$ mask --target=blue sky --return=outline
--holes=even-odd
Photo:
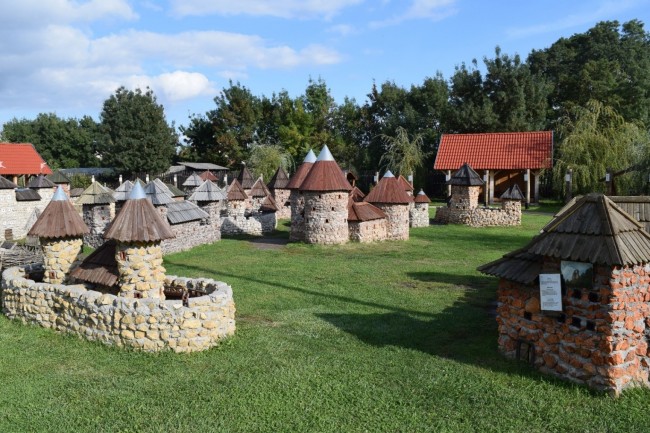
[[[406,88],[440,72],[448,79],[458,64],[493,55],[497,44],[505,54],[526,56],[533,49],[546,48],[560,37],[586,31],[598,21],[640,19],[650,28],[650,0],[570,0],[527,1],[517,0],[191,0],[22,0],[0,2],[0,125],[15,117],[33,119],[39,112],[53,112],[63,117],[99,116],[103,102],[121,85],[131,88],[150,86],[163,104],[169,121],[186,124],[189,113],[204,113],[214,107],[213,99],[230,79],[241,82],[255,94],[269,96],[285,88],[294,97],[303,93],[310,77],[324,79],[339,103],[347,95],[362,105],[374,81],[379,84],[388,80]]]

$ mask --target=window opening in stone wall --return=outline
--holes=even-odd
[[[579,328],[581,327],[581,319],[577,317],[572,317],[571,322],[571,326]]]
[[[532,313],[530,312],[524,312],[524,319],[528,320],[532,320]]]
[[[120,251],[119,254],[120,260],[126,260],[126,252],[124,251]]]
[[[329,223],[329,219],[327,219],[326,218],[325,223]]]
[[[50,271],[49,273],[49,277],[51,280],[56,279],[56,272],[54,271]]]
[[[566,315],[563,313],[562,313],[556,316],[556,318],[557,322],[562,323],[566,322]]]
[[[142,293],[136,291],[134,294],[134,298],[139,299],[143,298],[142,297]]]
[[[588,298],[590,302],[599,303],[600,301],[600,296],[598,293],[594,292],[589,292],[588,297]]]
[[[591,321],[588,320],[586,323],[586,329],[590,331],[595,331],[596,327],[595,322]]]
[[[535,347],[532,343],[522,340],[517,340],[516,355],[516,359],[529,363],[530,365],[534,365],[535,359]]]

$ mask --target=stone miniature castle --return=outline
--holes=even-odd
[[[9,268],[3,272],[1,297],[3,313],[9,317],[74,334],[109,345],[126,346],[145,351],[173,350],[179,352],[203,350],[212,347],[235,331],[235,309],[231,288],[224,283],[206,279],[191,279],[166,276],[162,256],[162,241],[175,237],[171,227],[147,197],[142,187],[137,183],[105,235],[108,240],[77,266],[77,257],[81,247],[83,235],[90,231],[60,188],[31,229],[30,235],[39,236],[46,264]]]
[[[463,224],[474,227],[497,226],[512,226],[521,224],[521,202],[524,198],[519,187],[515,184],[511,187],[501,196],[502,204],[501,209],[479,207],[478,202],[481,187],[485,184],[479,176],[468,164],[464,164],[451,178],[448,183],[451,187],[451,196],[447,207],[437,207],[434,221],[441,223]]]

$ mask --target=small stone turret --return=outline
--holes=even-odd
[[[80,196],[75,203],[82,205],[82,212],[84,221],[90,229],[90,233],[84,236],[84,243],[94,248],[98,248],[104,241],[103,235],[107,227],[115,216],[115,204],[116,200],[110,191],[98,182],[93,182]]]
[[[290,190],[289,201],[290,201],[291,223],[289,240],[292,242],[304,241],[304,195],[299,189],[302,183],[316,161],[316,154],[310,149],[303,161],[289,181],[286,187]]]
[[[38,236],[43,250],[45,272],[43,282],[57,284],[63,283],[66,279],[70,270],[76,262],[82,247],[84,234],[89,233],[89,229],[74,208],[60,185],[52,199],[31,228],[28,234],[30,236]]]
[[[306,243],[321,244],[341,244],[349,242],[348,211],[348,198],[352,187],[331,154],[326,144],[321,151],[316,161],[299,188],[304,194],[304,239]]]
[[[407,194],[404,187],[391,171],[387,171],[375,187],[364,199],[364,201],[371,203],[383,211],[387,217],[387,240],[409,240],[409,211],[410,205],[413,201],[413,197]]]
[[[114,239],[116,243],[115,252],[119,275],[120,296],[132,298],[154,298],[165,299],[164,292],[165,269],[162,265],[163,261],[161,243],[165,239],[169,239],[175,237],[168,223],[153,206],[140,184],[136,183],[133,188],[130,195],[108,230],[105,235],[105,239]]]
[[[248,168],[243,164],[242,168],[237,177],[238,182],[244,190],[247,195],[250,195],[251,190],[255,182],[255,180],[252,174]]]
[[[485,184],[477,173],[473,170],[469,164],[465,163],[451,178],[449,182],[451,186],[451,197],[449,207],[453,209],[470,210],[478,207],[478,199],[480,192],[480,187]]]
[[[291,218],[291,208],[286,204],[290,202],[290,190],[287,186],[290,180],[288,175],[284,168],[279,167],[267,185],[278,208],[276,215],[277,218]]]
[[[425,227],[429,226],[429,206],[430,200],[421,188],[420,192],[414,197],[413,207],[410,211],[410,223],[411,227]]]

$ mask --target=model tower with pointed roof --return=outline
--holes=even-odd
[[[103,186],[98,182],[94,181],[76,200],[77,205],[81,204],[82,208],[82,213],[84,221],[91,231],[84,236],[84,243],[93,248],[97,248],[104,243],[104,234],[108,226],[115,216],[115,199],[112,192]]]
[[[135,298],[153,298],[164,299],[164,290],[165,270],[163,264],[161,242],[166,239],[175,237],[168,223],[154,207],[141,185],[137,182],[131,191],[129,198],[125,203],[106,233],[104,238],[116,240],[115,252],[119,275],[120,296]]]
[[[349,193],[353,188],[334,159],[328,147],[325,145],[299,188],[304,194],[304,227],[305,242],[315,244],[342,244],[348,242],[349,238],[348,217],[348,206]]]
[[[387,171],[370,193],[363,200],[370,203],[383,210],[387,217],[387,240],[405,240],[409,239],[409,208],[414,198],[406,192],[402,183],[389,171]]]
[[[39,237],[44,257],[45,272],[43,281],[47,283],[60,284],[65,281],[71,268],[75,265],[83,243],[83,236],[90,231],[69,200],[62,187],[59,186],[51,201],[43,211],[30,230],[28,235]]]
[[[290,179],[283,167],[279,167],[276,171],[267,185],[278,208],[276,215],[277,218],[291,218],[291,209],[289,205],[290,201],[290,190],[287,185],[289,184]]]
[[[303,161],[289,181],[286,186],[290,191],[289,200],[290,204],[291,222],[289,241],[293,242],[304,241],[304,196],[299,188],[307,175],[316,161],[316,154],[310,149]]]
[[[429,206],[430,200],[422,189],[415,196],[413,206],[410,210],[410,227],[428,227],[430,218],[429,217]]]
[[[465,163],[457,170],[451,178],[448,183],[451,187],[451,191],[450,208],[457,209],[470,210],[478,207],[478,199],[481,188],[485,183],[469,164]]]

